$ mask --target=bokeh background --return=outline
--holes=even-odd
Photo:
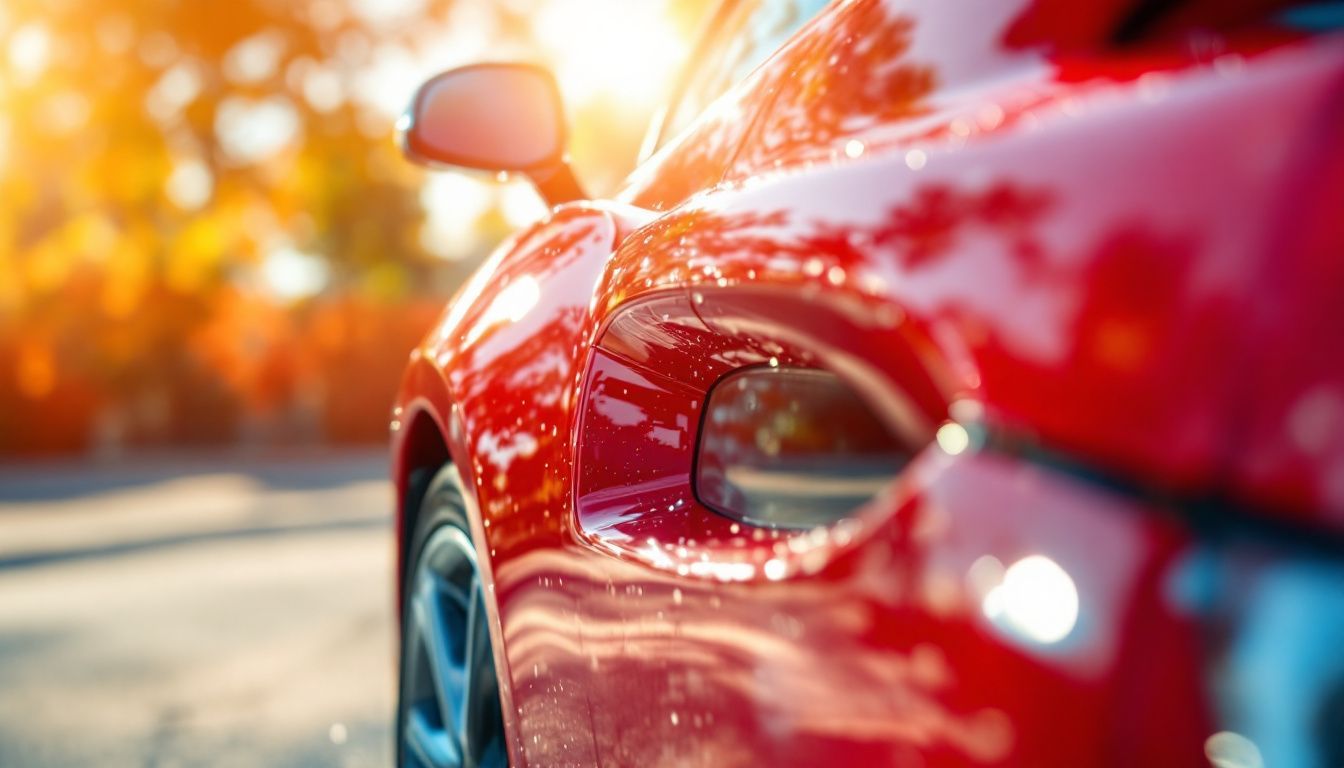
[[[573,160],[586,187],[599,195],[611,192],[631,169],[648,120],[663,100],[706,5],[701,0],[0,0],[0,766],[385,766],[391,761],[396,649],[392,507],[386,440],[392,400],[409,353],[468,274],[503,237],[546,212],[526,181],[417,169],[400,158],[392,126],[420,83],[442,69],[479,60],[537,61],[555,71],[571,113]]]
[[[292,445],[370,443],[385,441],[388,410],[406,356],[458,285],[501,237],[543,214],[544,208],[527,182],[414,169],[399,156],[391,127],[419,83],[440,70],[477,60],[528,60],[549,65],[557,75],[571,112],[573,160],[586,187],[600,195],[615,188],[632,166],[648,120],[664,97],[705,9],[703,0],[6,0],[0,11],[0,455],[111,455],[181,445]]]

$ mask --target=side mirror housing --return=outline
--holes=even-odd
[[[398,120],[398,136],[404,153],[411,161],[428,166],[452,166],[498,172],[522,173],[530,177],[548,203],[554,205],[584,197],[568,165],[565,154],[567,136],[562,103],[556,83],[548,71],[528,64],[488,63],[456,68],[434,77],[419,88],[408,111]]]

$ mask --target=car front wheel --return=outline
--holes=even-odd
[[[403,624],[399,680],[397,764],[403,768],[491,768],[508,765],[497,681],[481,576],[467,523],[460,476],[451,464],[436,474],[424,498],[408,552],[414,556],[403,588]]]

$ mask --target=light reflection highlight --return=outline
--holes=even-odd
[[[530,276],[522,276],[501,291],[473,327],[466,342],[469,346],[489,329],[500,323],[516,323],[525,317],[540,300],[540,287],[536,279]]]
[[[997,627],[1037,643],[1054,644],[1066,638],[1076,625],[1079,613],[1079,596],[1074,582],[1067,572],[1051,559],[1041,555],[1032,555],[1018,561],[1007,568],[1000,583],[989,590],[982,599],[982,611]]]
[[[1264,768],[1263,758],[1255,744],[1243,735],[1228,731],[1223,731],[1210,736],[1206,741],[1204,747],[1205,754],[1214,768]]]
[[[935,436],[936,441],[940,448],[946,453],[954,456],[962,453],[970,446],[970,439],[969,434],[963,426],[955,422],[947,422],[939,427]]]

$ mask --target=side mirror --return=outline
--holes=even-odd
[[[524,173],[531,179],[551,206],[584,197],[565,159],[566,133],[563,108],[557,85],[548,71],[527,64],[487,63],[452,69],[433,78],[419,88],[408,111],[398,120],[397,129],[403,152],[411,161],[430,166],[455,166],[489,171]]]

